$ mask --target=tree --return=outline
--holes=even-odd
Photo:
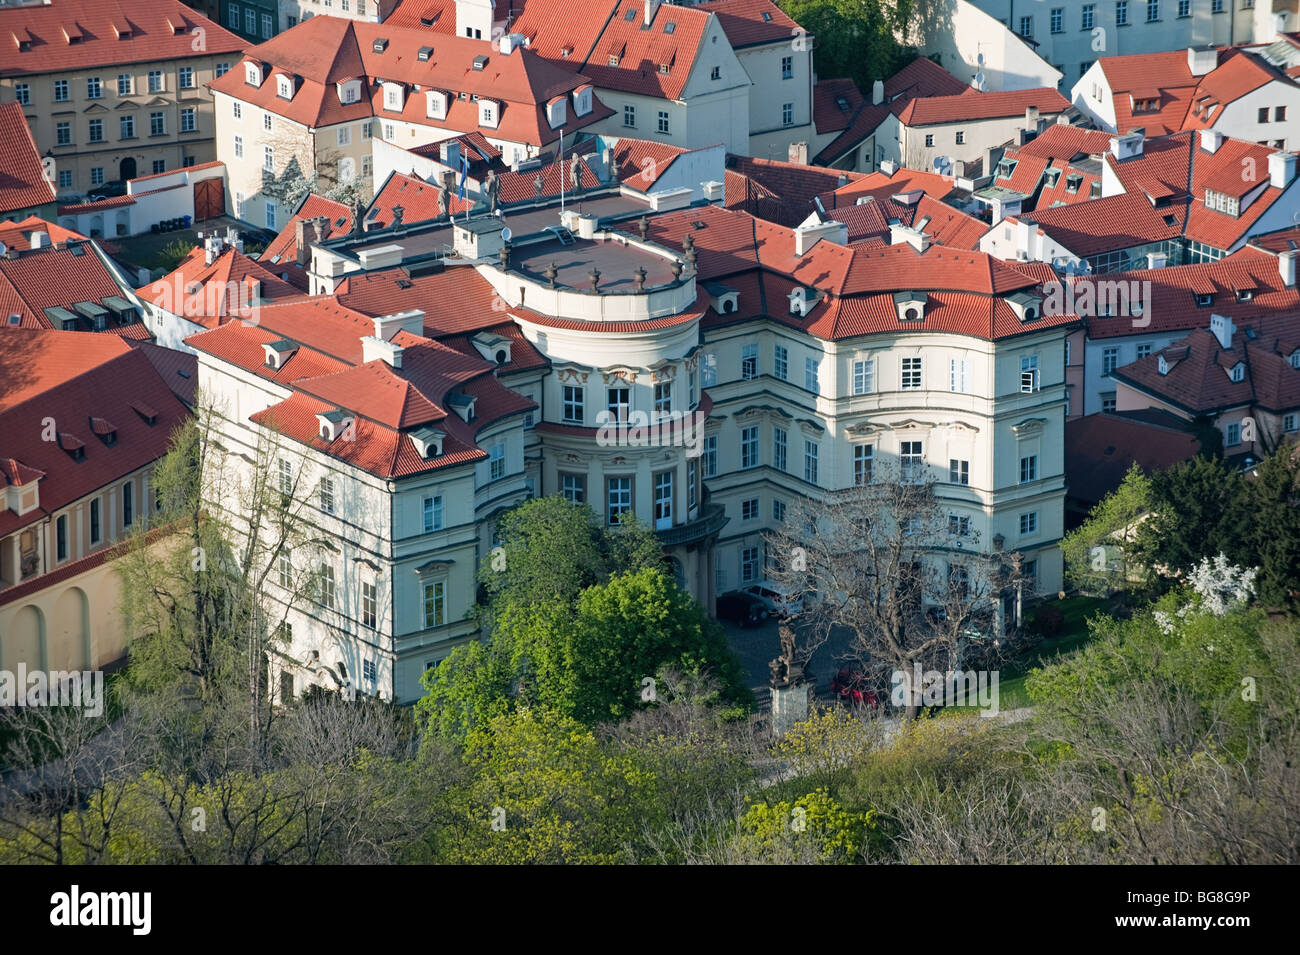
[[[898,39],[909,33],[909,24],[916,15],[918,4],[913,0],[781,0],[779,6],[813,38],[797,35],[792,39],[793,43],[815,43],[815,66],[820,77],[850,77],[864,90],[870,90],[873,81],[891,76],[915,57],[915,51]]]
[[[829,494],[823,500],[805,499],[789,507],[783,526],[767,536],[771,575],[805,597],[807,608],[801,616],[811,646],[828,638],[831,628],[844,628],[850,633],[857,661],[879,689],[895,684],[910,719],[919,711],[922,689],[914,680],[915,669],[944,671],[977,667],[1006,651],[1011,628],[1003,620],[1003,600],[1014,595],[1020,581],[1019,554],[980,555],[977,533],[961,534],[962,524],[953,528],[936,495],[933,480],[878,473],[874,482]]]
[[[1061,543],[1067,577],[1074,585],[1087,592],[1105,594],[1146,584],[1150,569],[1132,560],[1132,550],[1142,523],[1151,513],[1153,492],[1150,481],[1137,464],[1132,463],[1119,488],[1104,497],[1093,509],[1084,523],[1065,535]]]
[[[1162,580],[1177,579],[1201,559],[1223,553],[1234,563],[1250,563],[1248,531],[1256,517],[1251,513],[1248,490],[1240,474],[1220,459],[1197,457],[1152,474],[1150,480],[1152,516],[1142,523],[1131,544],[1132,560],[1148,567]]]
[[[1285,445],[1262,461],[1248,485],[1248,508],[1252,518],[1248,531],[1252,563],[1259,565],[1258,593],[1261,601],[1268,606],[1295,609],[1300,600],[1300,460],[1293,445]]]

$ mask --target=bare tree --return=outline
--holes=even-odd
[[[810,643],[824,642],[834,627],[849,631],[857,664],[876,686],[898,685],[909,719],[918,713],[922,698],[914,671],[948,671],[985,665],[1006,649],[1008,634],[1002,604],[1020,579],[1019,555],[979,553],[978,534],[958,517],[952,522],[936,495],[934,482],[907,473],[878,474],[875,481],[826,495],[822,500],[806,498],[789,507],[784,523],[767,537],[771,575],[794,592],[808,594],[800,621]]]

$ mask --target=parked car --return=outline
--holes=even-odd
[[[878,699],[869,685],[865,674],[842,667],[831,681],[832,692],[836,694],[845,702],[852,706],[868,706],[875,710],[879,705]]]
[[[127,193],[127,184],[125,180],[117,180],[103,183],[92,191],[89,196],[89,201],[95,202],[110,198],[125,196]]]
[[[760,599],[751,594],[739,591],[732,591],[719,596],[716,601],[716,615],[719,619],[737,622],[742,626],[756,626],[768,619],[771,613]]]
[[[802,597],[784,584],[769,580],[763,580],[752,586],[745,588],[745,592],[755,596],[762,600],[770,614],[786,617],[803,612],[804,604]]]

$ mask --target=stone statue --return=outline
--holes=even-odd
[[[571,189],[574,193],[578,193],[582,191],[581,174],[581,161],[579,156],[574,156],[570,174]]]
[[[799,650],[793,629],[786,623],[782,623],[779,628],[779,635],[781,646],[781,655],[770,662],[771,683],[774,688],[794,686],[804,682],[804,667],[806,663],[803,652]]]
[[[499,182],[495,170],[489,169],[483,183],[483,192],[489,204],[489,212],[493,214],[497,211],[499,195]]]

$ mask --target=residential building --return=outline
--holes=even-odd
[[[1111,136],[1106,133],[1059,122],[1048,126],[1027,142],[1010,144],[990,151],[983,165],[992,179],[987,186],[974,192],[975,198],[990,209],[991,221],[996,223],[1007,217],[1035,210],[1087,202],[1102,195],[1101,167],[1103,155],[1111,148]]]
[[[0,166],[6,173],[0,184],[0,218],[6,221],[24,220],[31,217],[52,218],[57,208],[53,186],[55,176],[48,172],[38,153],[20,103],[0,103]],[[54,169],[53,161],[48,168]]]
[[[0,324],[7,328],[48,329],[97,332],[136,341],[149,339],[149,330],[141,320],[141,308],[128,279],[95,242],[68,234],[56,226],[45,228],[25,224],[20,234],[27,242],[10,244],[0,262]]]
[[[281,29],[288,29],[309,18],[319,15],[377,23],[383,23],[398,5],[400,0],[278,0]]]
[[[915,98],[897,116],[898,131],[897,156],[889,156],[909,168],[952,172],[953,163],[980,160],[988,148],[1019,138],[1023,129],[1036,136],[1043,127],[1039,124],[1056,122],[1058,117],[1070,110],[1070,104],[1053,87],[982,93],[972,91],[958,95]]]
[[[213,101],[205,86],[237,62],[245,42],[177,0],[117,0],[110,8],[93,0],[54,0],[41,6],[0,6],[0,30],[14,38],[0,53],[0,98],[21,105],[40,155],[53,158],[56,190],[61,200],[74,200],[113,180],[124,180],[207,162],[216,159]]]
[[[144,352],[117,335],[29,328],[0,328],[0,465],[0,669],[15,671],[19,664],[42,670],[98,669],[125,656],[129,639],[121,613],[122,580],[114,565],[125,537],[154,511],[152,470],[169,446],[170,434],[189,415]]]
[[[476,131],[515,162],[534,157],[559,142],[562,133],[572,133],[611,115],[582,77],[556,67],[505,37],[496,47],[485,40],[446,36],[432,43],[428,31],[326,17],[313,17],[250,51],[234,72],[213,83],[220,155],[227,164],[233,215],[277,232],[292,214],[295,183],[317,181],[321,190],[353,182],[368,196],[373,188],[372,139],[379,138],[407,149]]]
[[[252,46],[271,38],[289,25],[280,11],[278,0],[220,0],[220,21],[227,29],[241,37],[245,42],[245,46]],[[324,12],[333,13],[333,8]]]
[[[981,0],[934,0],[925,10],[927,15],[914,17],[910,32],[902,38],[919,49],[923,56],[932,57],[948,71],[974,88],[991,91],[1005,91],[1057,86],[1064,76],[1060,61],[1043,58],[1033,39],[1024,37],[997,13],[987,10]],[[1046,8],[1048,0],[1021,0],[1018,4],[1034,9]]]

